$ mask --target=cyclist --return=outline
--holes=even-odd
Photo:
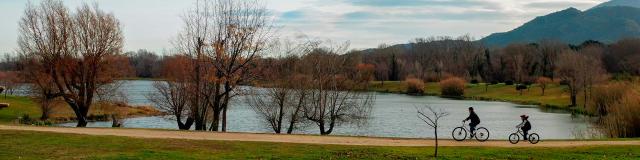
[[[522,115],[520,116],[522,121],[517,127],[521,129],[523,132],[524,136],[524,140],[528,140],[528,132],[531,128],[531,125],[529,121],[528,120],[529,116],[525,115]]]
[[[469,115],[466,119],[462,121],[463,123],[469,120],[472,122],[468,125],[470,126],[471,137],[474,137],[475,135],[475,127],[480,123],[480,119],[476,113],[474,111],[473,107],[469,107],[468,109],[470,114]]]

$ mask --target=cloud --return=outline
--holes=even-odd
[[[607,0],[457,0],[335,0],[331,1],[323,0],[263,0],[274,15],[276,26],[282,26],[278,30],[283,36],[301,34],[305,34],[315,38],[330,39],[337,41],[345,41],[350,40],[353,48],[367,48],[374,47],[381,43],[404,43],[416,37],[437,36],[457,36],[467,34],[479,38],[495,32],[502,32],[510,30],[536,17],[548,14],[569,7],[573,7],[583,10],[587,9]],[[168,40],[176,34],[182,25],[180,17],[186,10],[193,6],[194,0],[185,1],[165,0],[138,0],[134,1],[120,0],[100,1],[100,7],[107,11],[113,12],[121,21],[125,38],[125,50],[136,50],[142,48],[158,51],[171,46]],[[17,34],[17,22],[27,1],[0,1],[0,14],[8,18],[0,23],[0,37],[6,37],[0,40],[0,53],[13,51],[17,46],[16,42]],[[62,0],[71,8],[74,8],[84,0]]]
[[[570,7],[579,8],[589,8],[599,4],[599,2],[589,1],[554,1],[550,2],[531,2],[524,5],[525,8],[547,9],[561,9]]]
[[[471,0],[344,0],[348,3],[355,5],[364,6],[387,7],[410,6],[457,6],[461,7],[482,6],[487,5],[492,3],[487,1]]]
[[[281,18],[281,20],[297,20],[303,18],[304,18],[304,12],[299,10],[293,10],[295,11],[290,11],[282,13],[279,18]]]

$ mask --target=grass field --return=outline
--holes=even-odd
[[[42,116],[39,108],[30,98],[26,97],[7,96],[6,99],[3,94],[0,98],[0,103],[9,103],[11,107],[0,109],[0,124],[4,124],[13,122],[19,117],[27,113],[30,117],[34,117],[36,118]]]
[[[256,142],[216,141],[183,140],[173,139],[145,139],[110,136],[95,136],[39,132],[25,131],[16,131],[0,130],[0,157],[8,159],[155,159],[290,159],[431,159],[434,147],[382,147],[360,146],[320,145]],[[440,147],[440,159],[636,159],[640,158],[640,146],[593,146],[591,147],[557,148],[502,148],[480,147]]]
[[[29,97],[14,96],[8,95],[5,99],[4,95],[0,97],[0,103],[9,103],[11,107],[0,109],[0,124],[14,123],[18,118],[26,114],[28,114],[30,118],[37,119],[41,117],[41,111],[37,104]],[[130,117],[143,116],[160,115],[161,113],[156,109],[148,106],[144,107],[117,107],[108,104],[96,103],[92,107],[89,113],[90,117],[99,117],[100,116],[109,118],[107,115],[117,112]],[[54,103],[54,107],[50,115],[50,119],[56,122],[62,122],[73,121],[75,118],[75,113],[63,102],[59,101]]]
[[[555,85],[550,85],[546,88],[544,97],[542,94],[541,88],[536,85],[532,85],[529,89],[523,91],[521,96],[520,92],[515,89],[515,85],[508,85],[502,84],[490,85],[487,87],[483,83],[479,84],[467,84],[466,86],[464,98],[468,99],[496,101],[505,101],[523,104],[537,105],[555,108],[565,108],[570,105],[569,96],[570,96],[565,90],[565,86]],[[399,81],[385,81],[383,86],[382,82],[372,82],[370,90],[379,92],[400,93],[406,93],[406,84]],[[425,83],[425,95],[429,95],[440,96],[440,87],[438,83],[430,83]]]

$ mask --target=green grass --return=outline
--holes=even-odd
[[[565,88],[564,86],[556,85],[551,85],[546,88],[544,97],[542,95],[541,88],[536,85],[532,85],[528,90],[523,91],[522,95],[515,89],[515,85],[508,85],[502,84],[490,85],[485,89],[485,84],[467,84],[466,86],[464,98],[468,99],[496,101],[506,101],[523,104],[527,104],[544,106],[556,108],[565,108],[570,105],[569,94],[564,92]],[[370,90],[379,92],[398,93],[406,93],[406,84],[399,81],[386,81],[383,86],[380,81],[372,83]],[[433,83],[425,83],[425,95],[431,95],[440,96],[440,87],[438,83],[431,82]]]
[[[167,139],[148,139],[108,136],[95,136],[25,131],[16,131],[0,130],[0,159],[155,159],[290,159],[431,159],[434,147],[383,147],[361,146],[320,145],[280,143],[189,140]],[[440,159],[636,159],[640,158],[640,146],[594,146],[592,147],[551,148],[502,148],[480,147],[440,147]]]
[[[30,115],[31,118],[39,118],[41,115],[40,109],[30,98],[26,97],[12,96],[9,95],[5,98],[3,94],[0,98],[0,103],[9,103],[11,107],[0,109],[0,124],[5,124],[10,123],[16,120],[17,118],[26,114]]]

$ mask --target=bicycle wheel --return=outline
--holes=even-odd
[[[465,129],[462,127],[456,127],[452,132],[452,136],[454,140],[459,141],[464,141],[462,140],[466,139],[467,133],[466,129]]]
[[[483,127],[479,127],[475,132],[475,137],[478,141],[483,142],[487,140],[488,140],[489,136],[489,132],[488,129],[487,129]]]
[[[538,143],[540,139],[538,134],[537,133],[533,133],[529,135],[529,139],[528,139],[530,143],[535,144],[537,144]]]
[[[516,144],[519,142],[519,138],[520,139],[518,134],[516,133],[512,133],[509,137],[509,142],[512,144]]]

